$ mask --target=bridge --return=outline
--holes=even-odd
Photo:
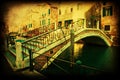
[[[86,28],[75,26],[73,27],[68,29],[64,28],[61,28],[54,30],[49,31],[33,37],[26,40],[20,43],[19,41],[15,43],[17,44],[10,47],[9,48],[9,52],[6,52],[5,55],[6,58],[10,64],[13,69],[13,70],[17,70],[25,68],[30,66],[30,57],[34,58],[32,59],[34,60],[33,63],[35,69],[38,70],[42,70],[48,67],[55,59],[56,58],[71,45],[71,37],[70,33],[73,32],[74,34],[74,42],[77,42],[82,39],[83,41],[87,42],[91,41],[93,43],[99,44],[101,45],[112,46],[112,40],[107,36],[105,32],[99,29],[93,28]],[[31,55],[32,53],[32,56]]]

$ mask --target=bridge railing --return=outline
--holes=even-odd
[[[62,43],[59,41],[62,40],[63,42],[63,39],[66,39],[64,41],[66,41],[67,43],[66,38],[66,37],[67,37],[68,40],[69,37],[66,36],[68,36],[70,36],[70,30],[71,28],[74,29],[74,32],[79,31],[78,29],[82,29],[74,25],[76,24],[74,22],[73,26],[72,26],[67,29],[65,27],[54,29],[56,30],[53,29],[52,31],[52,29],[37,36],[27,39],[27,40],[19,43],[21,43],[20,46],[19,50],[17,46],[16,49],[20,54],[19,55],[16,51],[17,56],[16,54],[16,59],[19,59],[15,62],[18,62],[20,59],[21,63],[22,61],[26,63],[24,65],[28,64],[30,62],[26,62],[28,61],[29,51],[30,50],[34,51],[32,52],[37,52],[41,50],[41,49],[45,49],[47,47],[48,49],[48,46],[52,45],[54,42],[56,47],[57,46],[56,42],[59,44],[58,42]]]
[[[23,51],[22,49],[23,53],[30,55],[28,54],[28,50],[31,49],[32,49],[32,51],[36,52],[44,48],[58,40],[63,39],[61,38],[65,38],[65,35],[66,37],[69,33],[69,31],[62,30],[60,29],[55,29],[57,30],[52,30],[48,32],[46,32],[44,33],[29,39],[22,43],[22,47]]]
[[[100,26],[95,26],[97,27],[85,27],[88,29],[97,29],[103,32],[103,34],[104,32],[106,36],[110,38],[109,39],[113,40],[112,39],[113,37],[110,32],[105,30],[104,28],[100,28]]]
[[[75,32],[82,28],[83,27],[78,27],[78,26],[77,22],[72,23],[74,24],[67,25],[69,26],[67,30],[65,27],[61,27],[54,30],[52,30],[52,29],[39,35],[29,39],[23,42],[22,43],[22,53],[27,55],[25,56],[23,56],[23,61],[25,57],[29,55],[29,50],[32,49],[32,51],[36,52],[50,45],[55,42],[64,38],[66,41],[66,36],[69,36],[70,34],[70,30],[71,28],[74,29],[74,33]]]
[[[48,43],[48,39],[51,42],[49,44],[46,45],[46,44],[43,43],[44,46],[43,47],[37,50],[34,50],[34,48],[32,49],[33,53],[35,53],[43,48],[47,47],[49,45],[61,39],[63,39],[63,37],[67,43],[66,37],[70,35],[70,31],[72,27],[72,29],[74,29],[74,32],[78,31],[79,29],[83,28],[80,26],[78,27],[78,24],[75,24],[75,23],[74,24],[71,24],[69,25],[69,28],[66,29],[65,27],[61,27],[59,29],[53,30],[49,32],[40,35],[40,36],[36,36],[36,38],[31,39],[23,43],[24,44],[33,40],[38,40],[39,38],[42,38],[42,39],[39,40],[43,40],[44,43],[44,40],[45,38],[42,38],[44,36],[45,37],[45,36],[49,38],[46,38],[47,40],[45,40],[45,43]],[[47,60],[48,63],[48,58],[46,57],[46,59],[44,59],[46,61]],[[40,67],[41,66],[42,67],[41,65],[38,65]],[[35,62],[35,64],[38,64]],[[39,43],[38,43],[39,46]],[[40,55],[43,56],[40,54]],[[64,44],[65,45],[65,44]],[[56,45],[55,45],[56,46]],[[41,60],[40,60],[41,61]]]

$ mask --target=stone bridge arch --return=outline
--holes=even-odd
[[[85,40],[83,41],[88,42],[102,45],[112,46],[113,41],[102,31],[98,29],[86,29],[82,30],[79,34],[77,34],[75,38],[75,42],[79,41],[80,40]]]

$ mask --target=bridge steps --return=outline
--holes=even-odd
[[[65,42],[55,47],[51,50],[46,52],[45,53],[40,55],[34,59],[35,65],[34,64],[34,69],[39,72],[41,72],[41,70],[46,69],[43,67],[47,64],[48,64],[47,67],[50,65],[50,60],[54,55],[55,57],[55,55],[65,44]],[[58,55],[57,54],[57,56],[58,56]]]
[[[55,53],[52,53],[51,55],[50,51],[47,52],[42,55],[41,55],[35,58],[35,60],[34,60],[36,64],[34,65],[34,67],[36,70],[41,70],[43,66],[49,61],[49,58],[48,57],[52,57]],[[47,56],[49,56],[47,57]]]
[[[42,49],[43,48],[45,47],[41,44],[43,44],[42,41],[39,40],[39,43],[38,40],[36,40],[32,41],[34,40],[28,42],[23,45],[22,44],[22,48],[23,58],[25,58],[29,56],[29,50],[32,49],[33,51]],[[14,45],[12,48],[11,46],[5,54],[5,56],[7,60],[13,69],[15,69],[16,63],[16,49]],[[43,39],[42,37],[41,40]],[[44,61],[43,64],[45,63]]]
[[[4,55],[6,59],[10,65],[12,69],[15,69],[16,65],[15,63],[16,59],[16,54],[13,53],[15,52],[8,50]]]

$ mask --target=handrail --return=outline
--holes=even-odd
[[[57,30],[58,29],[47,32],[41,34],[32,38],[25,40],[27,41],[22,42],[22,44],[32,40],[42,36],[49,33]]]
[[[27,46],[29,49],[30,47],[29,43],[28,42],[31,41],[30,44],[34,44],[32,45],[36,44],[37,45],[35,49],[33,46],[33,48],[31,47],[33,49],[34,49],[34,52],[38,52],[37,51],[42,49],[55,42],[63,38],[64,38],[67,43],[67,41],[66,37],[69,35],[70,35],[70,29],[66,29],[61,27],[62,28],[58,28],[54,30],[50,30],[49,32],[46,32],[34,37],[27,40],[21,43],[23,44],[21,45],[25,44],[25,45],[23,46]],[[76,21],[72,23],[73,25],[73,27],[69,25],[67,25],[71,27],[70,28],[72,27],[72,30],[73,28],[75,33],[78,29],[82,29],[81,28],[76,26],[78,25],[80,24],[78,24],[74,26],[74,24],[75,24],[79,21]],[[61,34],[58,33],[59,31],[56,30],[60,30],[60,33]],[[54,39],[54,36],[56,38],[57,36],[57,39]],[[42,48],[38,46],[42,45]],[[36,43],[35,43],[32,41],[36,41],[36,42]],[[41,40],[36,40],[38,39],[42,39]],[[96,29],[94,30],[99,30],[97,29]],[[37,42],[38,41],[40,42],[37,43]],[[27,52],[27,50],[24,51]],[[82,28],[84,28],[83,26]],[[61,35],[62,33],[62,37]],[[24,43],[28,43],[26,44]]]
[[[44,35],[57,30],[59,29],[58,27],[57,29],[49,31],[50,32],[46,32],[34,37],[27,40],[21,43],[24,43],[34,39]],[[71,24],[73,24],[73,25],[79,21],[78,19],[77,21],[76,21],[72,23]],[[64,34],[64,33],[62,29],[63,26],[60,27],[62,28],[60,28],[62,32],[63,32],[63,36]],[[67,26],[70,26],[70,24],[69,25]]]

